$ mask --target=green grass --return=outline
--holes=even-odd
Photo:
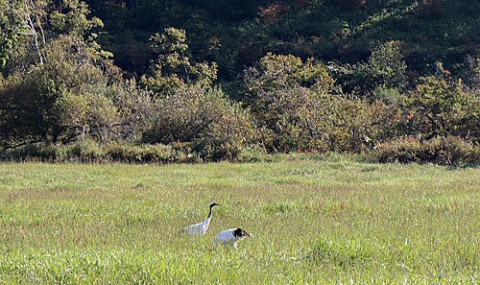
[[[242,164],[225,163],[190,165],[133,165],[117,164],[95,165],[27,163],[23,164],[0,164],[0,284],[412,284],[475,284],[480,278],[480,169],[452,169],[430,165],[384,165],[357,163],[344,159],[336,159],[292,161],[287,158],[283,162]],[[220,230],[239,226],[255,236],[240,242],[237,251],[213,250],[213,238]],[[214,216],[207,235],[200,237],[186,237],[178,234],[179,228],[205,219],[208,204],[214,200],[224,205],[214,208]]]

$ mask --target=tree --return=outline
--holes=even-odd
[[[339,7],[343,9],[350,10],[362,7],[366,4],[366,0],[337,0]]]
[[[329,75],[326,68],[322,64],[315,63],[312,57],[304,62],[300,58],[290,55],[276,55],[269,53],[260,60],[259,67],[246,70],[245,75],[245,82],[248,88],[248,102],[260,126],[266,129],[265,142],[270,149],[284,151],[299,149],[306,149],[314,147],[316,140],[320,139],[321,133],[317,123],[321,115],[323,98],[327,98],[334,88],[334,81]]]
[[[217,74],[217,66],[214,62],[210,64],[205,62],[201,63],[191,63],[188,48],[186,41],[186,34],[184,30],[173,28],[166,28],[162,34],[157,33],[150,38],[152,50],[158,55],[152,68],[151,76],[144,76],[141,81],[142,84],[157,94],[161,97],[168,96],[174,94],[176,90],[183,87],[197,84],[210,86],[216,78]]]
[[[48,60],[44,50],[49,42],[53,41],[63,35],[69,35],[80,38],[90,45],[91,51],[106,56],[112,55],[102,50],[96,42],[96,34],[92,32],[96,28],[104,26],[101,20],[95,17],[88,19],[89,10],[87,5],[83,2],[79,0],[64,0],[60,1],[48,0],[41,0],[37,1],[29,0],[13,0],[0,2],[0,34],[3,41],[0,41],[0,60],[3,66],[2,70],[3,74],[7,76],[16,72],[24,72],[32,65],[45,63]]]
[[[426,77],[421,77],[421,83],[417,85],[408,102],[407,109],[409,110],[407,119],[411,121],[412,129],[415,133],[424,134],[426,139],[439,136],[459,135],[466,137],[472,134],[478,136],[478,127],[471,123],[478,120],[480,112],[479,101],[478,97],[475,93],[463,91],[465,87],[461,80],[454,80],[447,77],[428,76]]]
[[[0,91],[1,108],[2,135],[16,141],[40,141],[52,143],[67,143],[75,140],[89,133],[102,141],[106,139],[105,132],[113,127],[117,119],[112,99],[108,97],[109,91],[109,78],[104,71],[95,65],[95,58],[90,55],[88,45],[81,40],[70,36],[63,36],[52,42],[48,43],[44,50],[47,59],[45,63],[32,67],[27,74],[17,74],[10,76]]]
[[[0,19],[3,28],[0,33],[11,37],[5,42],[17,48],[4,50],[4,58],[8,60],[2,69],[5,79],[0,89],[0,133],[4,147],[10,147],[18,144],[39,141],[49,143],[66,143],[80,139],[88,135],[103,141],[113,132],[112,128],[118,121],[115,107],[112,100],[111,86],[113,82],[119,79],[117,69],[106,59],[107,55],[95,41],[95,35],[90,32],[102,23],[96,18],[88,18],[88,8],[83,2],[76,0],[52,1],[15,0],[11,2],[0,2],[4,7],[5,17]]]
[[[397,42],[392,41],[375,46],[372,50],[371,54],[366,62],[362,62],[352,65],[347,65],[340,66],[333,64],[331,65],[339,80],[343,82],[345,93],[354,92],[371,100],[380,99],[388,103],[389,99],[382,95],[402,92],[405,88],[407,83],[407,66],[403,55]]]
[[[422,10],[422,16],[433,18],[439,17],[442,14],[444,6],[444,0],[423,0],[421,4]]]
[[[43,28],[43,23],[46,16],[46,8],[48,3],[45,1],[16,0],[12,1],[4,1],[0,2],[0,25],[1,27],[0,32],[2,41],[0,43],[1,57],[3,73],[8,76],[8,71],[14,67],[18,70],[20,70],[29,64],[37,62],[44,63],[45,59],[41,49],[45,46],[47,35]],[[22,58],[25,62],[20,65]],[[9,61],[14,61],[8,66]]]

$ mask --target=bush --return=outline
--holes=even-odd
[[[68,154],[67,156],[70,161],[86,162],[90,163],[95,162],[101,162],[105,160],[105,152],[103,148],[95,142],[91,140],[85,140],[87,141],[80,142],[69,146]]]
[[[437,136],[460,136],[465,138],[471,136],[479,136],[480,133],[478,125],[479,113],[480,109],[478,96],[473,92],[467,92],[462,80],[458,80],[436,76],[420,77],[421,82],[417,85],[415,90],[408,99],[406,107],[411,127],[412,134],[424,135],[428,139]]]
[[[56,160],[58,156],[57,155],[55,147],[50,145],[46,146],[42,144],[29,144],[2,152],[0,157],[3,160],[20,162],[23,161],[31,161],[31,160],[35,161],[39,160],[40,161],[47,161],[51,162]]]
[[[380,142],[394,133],[395,123],[399,116],[397,107],[389,107],[379,100],[370,103],[365,100],[356,98],[349,98],[341,96],[332,96],[330,100],[326,100],[322,105],[324,109],[318,115],[322,120],[318,124],[324,132],[324,142],[326,150],[344,152],[357,152],[357,153],[371,149]]]
[[[240,105],[228,100],[219,88],[201,88],[196,85],[185,89],[178,90],[175,95],[159,100],[158,105],[159,112],[152,127],[144,133],[143,143],[156,144],[156,143],[169,144],[178,142],[185,143],[190,143],[194,151],[199,154],[202,159],[213,161],[225,159],[236,160],[240,154],[243,147],[251,140],[255,139],[255,131],[248,114]]]
[[[281,151],[286,152],[299,149],[303,150],[317,147],[317,140],[321,140],[321,135],[318,118],[322,117],[319,113],[325,108],[324,103],[328,103],[330,94],[335,87],[333,78],[329,76],[326,68],[323,64],[314,62],[314,58],[310,58],[305,61],[292,55],[276,55],[269,53],[260,60],[259,68],[251,68],[245,71],[244,81],[248,89],[248,102],[259,126],[264,130],[262,138],[263,142],[269,151]]]
[[[403,163],[433,163],[442,165],[459,166],[469,166],[478,165],[480,161],[480,147],[471,143],[465,141],[457,137],[437,137],[427,141],[421,141],[414,137],[406,137],[401,139],[385,143],[378,146],[374,151],[370,152],[367,156],[375,162],[386,163],[398,162]]]
[[[200,162],[201,160],[198,154],[193,151],[191,145],[187,144],[178,144],[164,145],[160,144],[150,145],[138,145],[118,144],[100,145],[92,140],[66,145],[54,145],[41,143],[29,144],[6,150],[0,153],[0,161],[14,161],[18,162],[31,161],[52,162],[56,163],[61,162],[103,163],[108,162],[143,163],[157,163],[161,164],[172,163],[187,163]]]
[[[136,81],[132,79],[112,85],[110,98],[111,96],[113,98],[113,102],[118,111],[120,122],[119,126],[115,128],[118,132],[118,139],[119,139],[127,143],[134,143],[140,140],[144,132],[151,127],[152,119],[156,116],[157,112],[152,93],[138,87]]]
[[[164,145],[149,145],[145,146],[125,145],[114,144],[107,147],[106,156],[112,161],[124,162],[133,163],[166,163],[170,162],[175,161],[175,156],[172,147]]]

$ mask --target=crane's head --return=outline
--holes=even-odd
[[[250,237],[251,235],[244,230],[240,228],[236,228],[233,232],[234,237],[236,237],[242,239],[246,237]]]
[[[211,208],[215,206],[219,206],[222,205],[215,202],[213,202],[210,204],[210,208]]]

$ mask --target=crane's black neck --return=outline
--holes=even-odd
[[[211,217],[212,213],[212,207],[214,206],[210,206],[209,215],[208,213],[207,219]]]

